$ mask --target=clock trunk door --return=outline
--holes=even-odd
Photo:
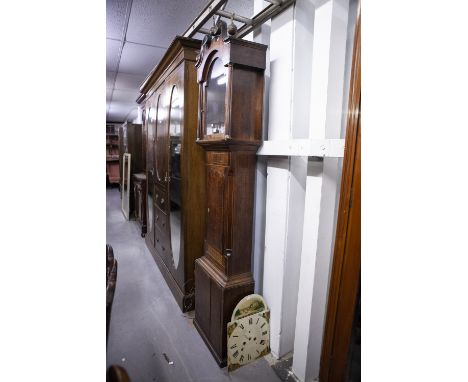
[[[206,233],[205,250],[207,255],[211,257],[222,270],[226,271],[226,262],[223,254],[225,250],[228,239],[229,225],[230,220],[229,215],[230,209],[228,204],[230,199],[229,167],[217,164],[210,164],[208,161],[207,170],[207,192],[209,196],[207,199],[207,214]],[[224,153],[210,152],[208,155],[209,161],[229,163],[229,153]]]

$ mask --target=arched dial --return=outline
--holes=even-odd
[[[243,365],[252,361],[266,354],[269,348],[269,324],[262,314],[254,314],[238,320],[231,324],[234,328],[228,338],[228,357],[231,364]],[[228,334],[230,331],[228,327]]]

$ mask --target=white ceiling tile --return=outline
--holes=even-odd
[[[123,49],[119,66],[119,57],[120,41],[125,25],[127,6],[132,0],[106,0],[107,61],[106,84],[107,120],[122,121],[126,118],[133,119],[132,113],[136,113],[136,99],[139,94],[138,88],[151,70],[157,65],[176,35],[181,35],[204,7],[208,0],[133,0],[126,37],[127,41]],[[230,0],[225,9],[246,17],[251,17],[253,12],[253,0]],[[197,37],[201,39],[204,35],[198,34]],[[212,24],[209,20],[207,27]]]
[[[138,111],[137,109],[133,109],[128,115],[127,117],[127,121],[134,121],[138,116]]]
[[[138,107],[133,104],[118,102],[112,102],[110,106],[106,120],[111,121],[111,120],[116,121],[125,121],[127,117],[132,111],[138,109],[136,108]]]
[[[121,35],[125,25],[127,8],[130,0],[106,0],[106,37],[121,40],[123,36]]]
[[[126,113],[122,112],[115,111],[113,110],[109,110],[106,117],[106,121],[119,122],[124,122],[125,116],[126,118]]]
[[[129,43],[128,42],[124,45],[119,68],[119,72],[136,75],[141,75],[146,76],[160,60],[163,56],[166,50],[167,49],[156,48],[144,45]]]
[[[116,72],[112,71],[106,71],[106,88],[112,88],[114,85],[114,81],[116,74]]]
[[[230,1],[226,4],[225,11],[227,11],[243,17],[251,18],[253,16],[254,10],[254,1],[250,0],[237,0],[235,1]],[[229,24],[231,20],[224,18],[222,19],[225,21]],[[241,23],[237,25],[243,25],[245,24]]]
[[[106,70],[109,71],[115,71],[117,70],[118,60],[119,55],[120,41],[110,40],[111,39],[106,39]]]
[[[176,35],[182,35],[193,20],[197,17],[199,13],[207,4],[207,0],[174,0],[170,1],[164,0],[133,0],[132,10],[127,31],[127,40],[129,41],[163,47],[168,47]]]
[[[139,96],[139,92],[136,90],[131,91],[129,90],[120,90],[114,89],[113,95],[112,98],[112,102],[133,103],[136,107],[136,100]]]
[[[142,83],[146,77],[146,75],[136,75],[119,72],[116,79],[115,84],[115,89],[124,90],[131,90],[138,91],[139,88]]]

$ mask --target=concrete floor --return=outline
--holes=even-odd
[[[266,381],[270,382],[281,381],[264,358],[230,373],[227,372],[227,368],[220,369],[192,323],[193,312],[182,314],[145,244],[140,235],[140,228],[136,222],[125,220],[120,208],[120,196],[117,188],[107,190],[107,230],[106,235],[107,243],[112,245],[118,264],[117,282],[112,311],[107,352],[107,367],[113,364],[124,366],[133,382],[158,382],[175,381],[179,382]],[[164,353],[173,364],[169,364],[165,358]]]

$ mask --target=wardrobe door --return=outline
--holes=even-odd
[[[168,164],[169,148],[168,129],[170,94],[170,88],[165,84],[161,89],[159,104],[157,115],[155,151],[155,197],[154,201],[156,210],[155,209],[156,218],[155,223],[156,245],[156,249],[165,264],[169,269],[172,262],[172,257],[170,252],[169,223],[168,215],[169,211],[168,185],[169,183]]]
[[[155,143],[155,155],[156,163],[155,167],[156,171],[156,182],[167,192],[166,188],[168,181],[168,162],[167,158],[169,154],[168,149],[168,112],[170,99],[170,95],[168,89],[164,89],[160,97],[157,115],[156,140]]]
[[[156,133],[156,119],[160,96],[152,95],[148,101],[147,136],[147,148],[146,153],[147,157],[146,161],[147,165],[147,235],[153,246],[155,241],[154,236],[154,183],[155,171],[154,148]]]
[[[179,267],[181,252],[181,223],[182,219],[181,178],[181,153],[182,149],[181,138],[181,120],[182,116],[181,99],[181,95],[177,86],[172,86],[169,116],[169,154],[168,158],[169,198],[169,207],[170,211],[169,215],[170,227],[169,231],[172,257],[172,264],[175,271]]]

